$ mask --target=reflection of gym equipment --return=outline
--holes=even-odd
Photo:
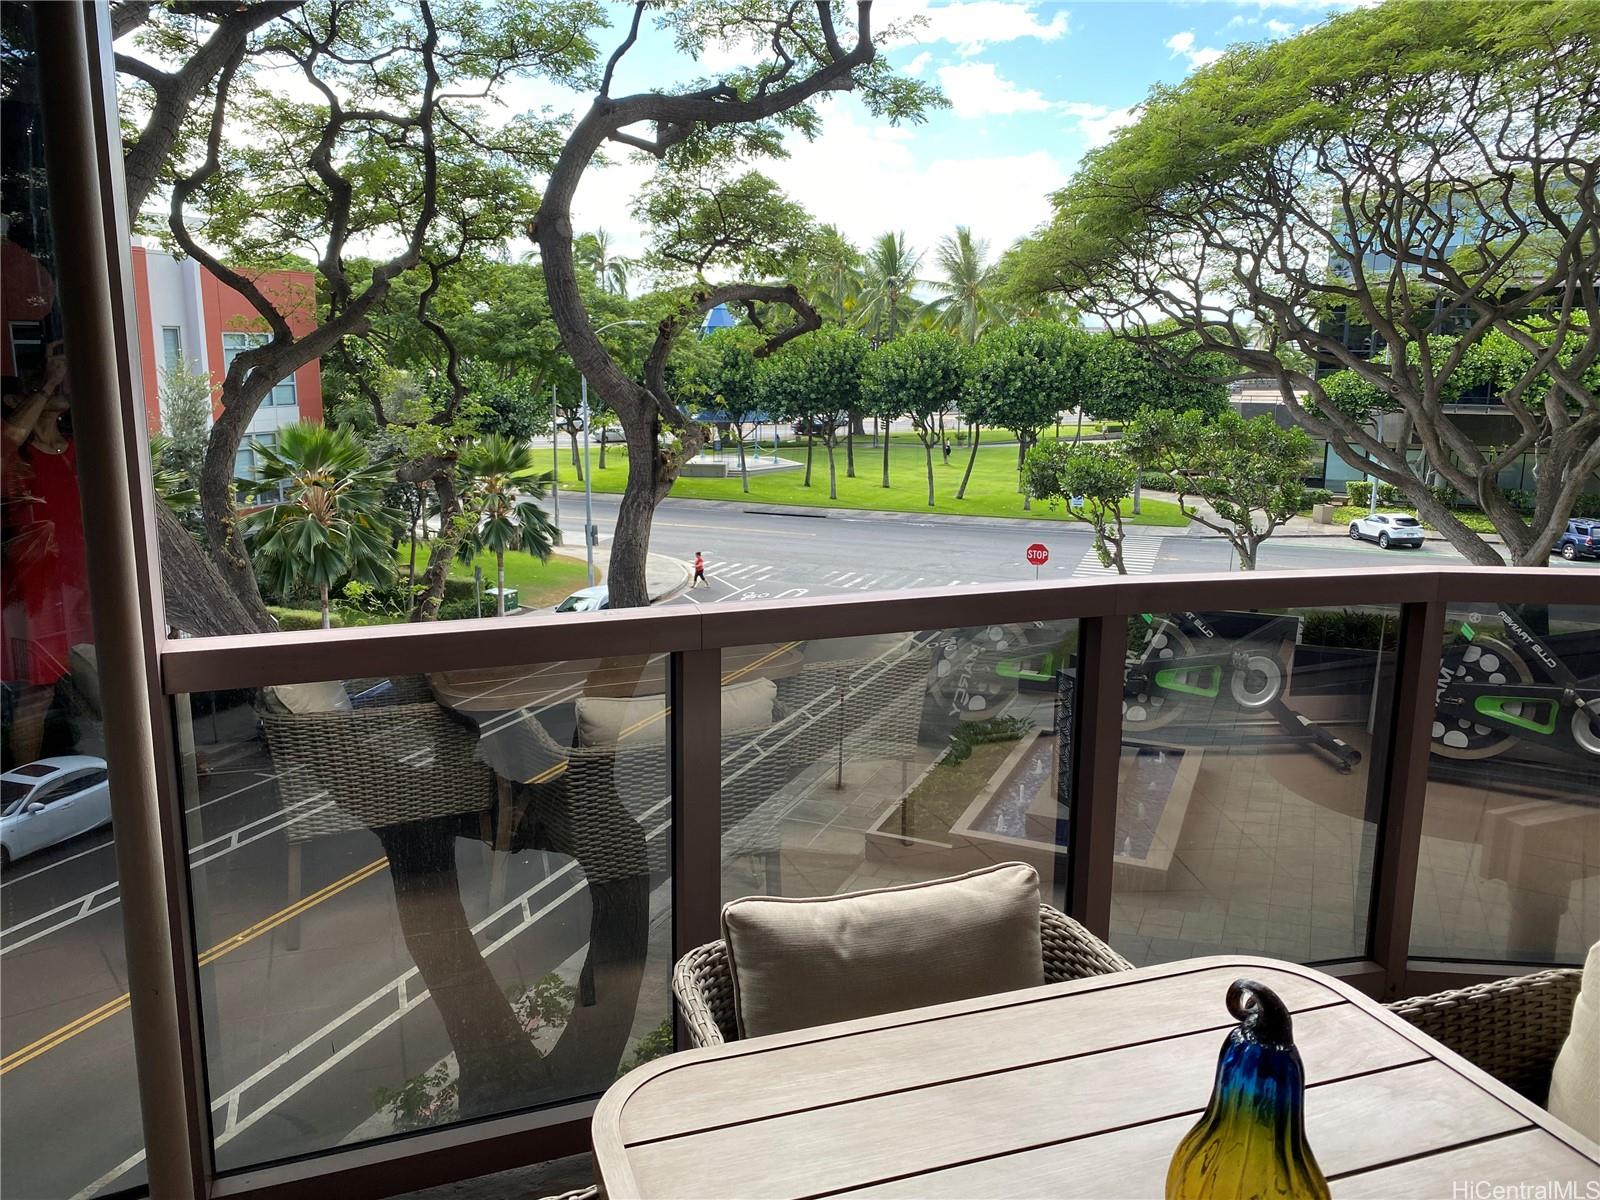
[[[1198,614],[1185,612],[1173,615],[1142,614],[1130,622],[1128,654],[1124,680],[1123,725],[1125,739],[1137,743],[1162,728],[1181,722],[1205,724],[1205,710],[1224,699],[1245,715],[1260,713],[1271,717],[1295,743],[1311,745],[1330,756],[1340,773],[1349,773],[1361,760],[1361,752],[1293,710],[1283,699],[1290,673],[1292,652],[1299,630],[1298,616],[1235,612]],[[1028,658],[1011,659],[1001,665],[997,673],[1015,679],[1024,687],[1050,680],[1066,658],[1065,648],[1057,647]]]
[[[1473,625],[1476,615],[1461,622],[1457,635],[1443,650],[1432,733],[1432,752],[1443,757],[1466,760],[1493,758],[1518,745],[1545,748],[1592,763],[1600,759],[1600,672],[1580,679],[1566,655],[1591,654],[1600,647],[1600,637],[1594,630],[1556,637],[1533,634],[1524,613],[1515,605],[1498,609],[1506,640],[1479,632]]]
[[[1283,698],[1289,677],[1292,651],[1299,631],[1299,617],[1248,613],[1183,613],[1167,616],[1142,615],[1130,625],[1128,665],[1125,673],[1123,711],[1125,733],[1137,737],[1186,718],[1201,704],[1210,705],[1225,698],[1244,714],[1263,713],[1272,717],[1291,739],[1327,753],[1341,773],[1350,773],[1361,760],[1360,752],[1291,708]],[[1219,630],[1229,624],[1240,631],[1228,637]]]

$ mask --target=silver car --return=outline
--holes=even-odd
[[[1422,547],[1424,540],[1424,529],[1415,516],[1396,514],[1377,514],[1352,521],[1349,528],[1349,535],[1352,540],[1375,540],[1381,548],[1387,549],[1393,546]]]
[[[46,758],[0,773],[0,864],[9,865],[12,861],[111,823],[106,761],[96,757],[78,755]]]

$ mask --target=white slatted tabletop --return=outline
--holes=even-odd
[[[696,1197],[793,1198],[828,1196],[941,1197],[1160,1197],[1171,1152],[1207,1103],[1222,1039],[1233,1024],[1223,1002],[1230,981],[1247,976],[1274,988],[1290,1009],[1307,1074],[1307,1136],[1336,1198],[1396,1197],[1470,1200],[1509,1193],[1477,1189],[1558,1182],[1576,1189],[1532,1194],[1592,1196],[1600,1189],[1600,1149],[1368,998],[1329,976],[1292,964],[1246,957],[1211,957],[854,1021],[674,1055],[632,1072],[607,1091],[593,1121],[598,1176],[609,1199]]]

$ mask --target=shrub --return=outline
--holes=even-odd
[[[1331,489],[1318,487],[1305,490],[1305,500],[1308,505],[1331,504],[1335,496]]]
[[[266,610],[276,621],[280,631],[297,631],[321,628],[321,615],[319,610],[293,608],[269,605]],[[335,628],[342,627],[343,621],[337,612],[330,614],[330,625]]]
[[[1379,503],[1388,506],[1404,505],[1408,502],[1404,492],[1398,486],[1385,482],[1379,482],[1378,487]]]
[[[1600,493],[1583,493],[1577,497],[1572,507],[1570,516],[1578,518],[1600,518]]]
[[[1348,504],[1359,507],[1367,506],[1371,500],[1371,482],[1363,480],[1350,480],[1346,486],[1346,494]]]
[[[1506,489],[1504,493],[1507,500],[1520,512],[1531,512],[1535,504],[1535,495],[1531,490],[1523,489]]]
[[[1392,647],[1398,628],[1396,615],[1363,611],[1318,609],[1303,613],[1301,641],[1305,646],[1376,650],[1381,643]]]
[[[442,600],[446,602],[461,601],[473,602],[476,597],[475,581],[471,579],[446,578]]]
[[[1456,508],[1459,496],[1454,487],[1448,484],[1431,485],[1428,490],[1433,495],[1434,499],[1448,509]]]
[[[476,619],[479,615],[477,601],[470,596],[464,599],[447,600],[442,602],[438,611],[438,620]],[[485,606],[483,616],[494,616],[494,604],[490,603]]]

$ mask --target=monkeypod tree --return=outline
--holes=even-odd
[[[612,607],[643,607],[649,600],[644,574],[651,518],[685,463],[700,447],[701,431],[665,389],[665,364],[674,339],[718,303],[758,302],[786,306],[797,315],[791,325],[773,332],[766,349],[820,324],[820,319],[791,281],[796,268],[770,252],[784,243],[754,218],[779,212],[765,200],[754,215],[718,204],[731,182],[706,173],[710,165],[781,153],[785,134],[815,135],[820,127],[819,100],[835,91],[856,91],[870,112],[896,122],[917,120],[938,95],[918,80],[896,76],[877,50],[896,30],[875,24],[870,2],[857,3],[852,16],[826,0],[812,5],[744,0],[694,0],[663,8],[636,3],[626,33],[604,66],[593,102],[569,133],[548,181],[531,233],[540,248],[554,318],[577,368],[616,414],[628,437],[629,473],[613,543],[608,580]],[[578,184],[597,154],[608,146],[640,151],[658,160],[658,196],[670,196],[682,178],[692,181],[694,216],[666,227],[652,254],[695,277],[684,287],[678,312],[662,320],[642,379],[631,378],[601,345],[577,284],[572,203]],[[639,40],[646,17],[683,52],[697,59],[710,48],[749,51],[749,65],[684,87],[613,95],[617,65]],[[707,283],[711,269],[735,282]]]
[[[1031,496],[1022,485],[1022,464],[1045,428],[1054,422],[1061,411],[1079,401],[1086,341],[1080,329],[1049,319],[1032,319],[990,332],[973,347],[966,389],[968,406],[980,407],[990,425],[1011,430],[1018,442],[1019,489],[1024,493],[1024,508],[1031,507]]]
[[[1103,566],[1114,568],[1120,574],[1127,574],[1123,552],[1125,535],[1123,505],[1132,497],[1137,469],[1116,445],[1078,445],[1057,440],[1040,444],[1029,451],[1023,467],[1024,485],[1029,497],[1046,499],[1052,509],[1064,503],[1068,517],[1089,524],[1094,532],[1093,547]]]
[[[763,365],[760,377],[761,406],[806,430],[808,441],[806,487],[810,482],[810,447],[813,437],[822,439],[828,458],[830,499],[837,499],[836,447],[848,428],[852,413],[861,409],[863,402],[863,377],[868,351],[867,341],[852,331],[828,326],[780,350]]]
[[[558,140],[551,122],[527,116],[492,124],[485,112],[511,75],[531,72],[567,82],[586,77],[595,55],[587,30],[601,18],[597,4],[530,1],[418,0],[392,9],[350,4],[297,6],[281,12],[253,36],[229,43],[190,148],[180,143],[166,157],[167,237],[249,303],[259,344],[236,354],[225,373],[198,487],[208,550],[223,584],[255,629],[270,628],[238,522],[232,486],[235,457],[252,417],[276,383],[365,331],[400,276],[422,271],[421,310],[424,314],[444,275],[485,246],[504,244],[535,205],[525,177],[552,164]],[[314,268],[315,292],[262,282],[270,271],[308,261]],[[389,257],[357,271],[348,253],[353,239],[394,247]],[[447,498],[453,459],[411,463]],[[119,68],[136,79],[150,74],[133,54],[119,56]],[[296,91],[281,87],[282,72],[294,72]]]
[[[877,348],[867,358],[862,387],[863,401],[868,412],[909,414],[925,452],[928,506],[936,504],[933,462],[934,446],[941,441],[940,416],[959,398],[965,378],[965,351],[954,335],[933,329],[913,332]],[[884,439],[884,486],[888,486],[888,438]]]
[[[1083,309],[1177,357],[1212,351],[1231,360],[1235,375],[1271,378],[1298,426],[1327,440],[1345,462],[1397,487],[1474,564],[1543,565],[1578,495],[1600,466],[1600,410],[1593,372],[1600,344],[1600,47],[1591,4],[1578,0],[1511,6],[1395,0],[1339,16],[1289,40],[1237,47],[1175,86],[1155,88],[1135,121],[1090,155],[1055,200],[1054,222],[1017,256],[1016,284],[1023,293],[1063,292]],[[1323,386],[1327,370],[1344,370],[1388,396],[1414,428],[1431,470],[1482,509],[1505,542],[1506,557],[1466,525],[1408,467],[1404,447],[1391,446]],[[1487,441],[1445,399],[1476,345],[1502,338],[1520,352],[1496,384],[1506,431]],[[1539,463],[1532,515],[1520,513],[1499,476],[1532,451]]]
[[[1312,463],[1313,440],[1300,428],[1280,428],[1267,414],[1248,420],[1230,409],[1216,416],[1194,410],[1182,414],[1146,408],[1125,428],[1120,445],[1128,460],[1140,469],[1165,472],[1176,477],[1179,505],[1186,517],[1222,535],[1235,548],[1241,570],[1255,570],[1260,545],[1299,510],[1306,496],[1303,480]],[[1204,507],[1190,503],[1190,499],[1202,501]]]

